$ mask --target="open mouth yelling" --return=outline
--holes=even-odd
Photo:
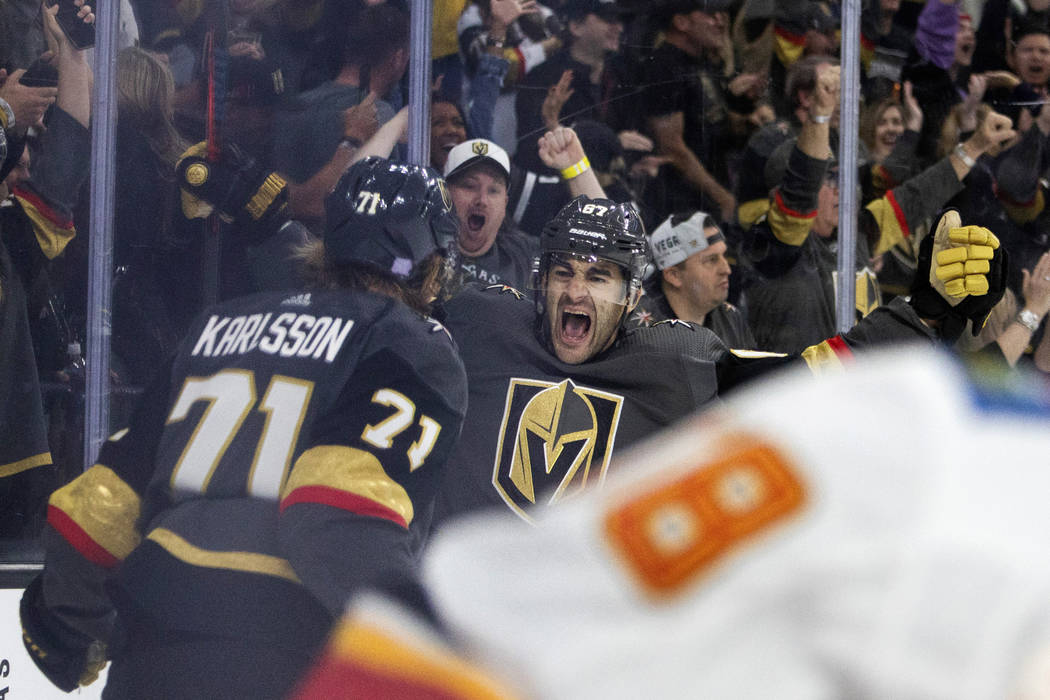
[[[567,311],[563,311],[561,315],[561,336],[563,341],[568,345],[580,345],[587,341],[589,337],[592,324],[589,314]]]
[[[466,221],[468,230],[474,233],[480,232],[484,228],[486,221],[486,216],[481,214],[473,213],[468,216]]]

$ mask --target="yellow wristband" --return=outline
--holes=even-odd
[[[591,168],[590,163],[588,158],[585,156],[579,161],[573,165],[560,171],[561,178],[565,180],[570,180],[582,174]]]

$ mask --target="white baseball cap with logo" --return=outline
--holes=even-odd
[[[650,240],[656,266],[660,270],[664,270],[685,260],[695,254],[724,239],[724,235],[718,227],[715,219],[705,212],[697,211],[686,215],[677,214],[673,215],[660,224],[653,233]],[[710,236],[705,235],[704,229],[713,227],[718,231]]]
[[[447,180],[467,170],[477,164],[486,161],[496,164],[509,182],[510,174],[510,160],[507,152],[494,142],[481,138],[468,140],[452,148],[449,152],[444,171],[444,178]]]

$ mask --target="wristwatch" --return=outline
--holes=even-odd
[[[952,152],[957,157],[969,168],[973,168],[976,164],[976,160],[969,155],[962,144],[958,143]]]
[[[1029,331],[1034,333],[1039,327],[1041,319],[1035,312],[1027,309],[1021,309],[1014,320],[1028,329]]]

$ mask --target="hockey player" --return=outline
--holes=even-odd
[[[541,233],[541,253],[534,262],[532,302],[520,291],[504,286],[462,290],[446,305],[447,323],[459,346],[470,378],[470,399],[464,433],[455,452],[457,475],[442,486],[436,519],[476,508],[504,503],[523,516],[537,502],[558,499],[603,480],[615,445],[633,442],[713,399],[717,388],[715,365],[711,360],[720,344],[715,336],[665,324],[625,334],[620,333],[626,317],[638,299],[643,271],[648,260],[648,244],[642,221],[631,206],[581,196],[562,209]]]
[[[444,462],[457,436],[465,409],[465,375],[447,331],[424,313],[446,269],[440,250],[455,246],[456,220],[443,182],[433,170],[370,158],[351,166],[327,201],[327,233],[313,260],[318,283],[309,292],[263,294],[232,300],[208,309],[146,394],[128,426],[105,442],[96,465],[50,497],[45,570],[27,589],[20,605],[25,645],[41,670],[62,690],[72,691],[111,657],[105,697],[281,698],[317,650],[351,593],[364,584],[412,589],[415,559]],[[186,190],[220,205],[223,214],[280,205],[280,180],[256,178],[189,154],[178,168]]]
[[[710,330],[678,319],[624,331],[624,324],[639,298],[642,273],[649,257],[643,224],[630,206],[581,196],[562,209],[541,233],[541,253],[534,262],[534,301],[506,285],[463,291],[446,305],[448,326],[459,346],[469,378],[470,397],[463,435],[452,458],[457,467],[455,479],[447,479],[439,492],[435,522],[478,508],[506,505],[527,520],[535,507],[552,504],[604,480],[614,452],[703,407],[738,384],[798,358],[730,352]],[[855,349],[876,344],[934,341],[956,337],[969,317],[979,326],[1003,291],[1003,255],[994,253],[999,243],[988,230],[962,226],[957,213],[952,211],[923,246],[928,279],[921,275],[910,301],[896,299],[842,337],[837,336],[805,350],[803,357],[815,369],[837,364]],[[941,279],[955,278],[950,296]]]

